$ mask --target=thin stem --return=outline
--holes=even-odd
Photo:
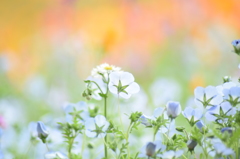
[[[71,158],[72,154],[71,155],[71,150],[73,146],[74,140],[76,136],[76,134],[71,140],[69,144],[68,153],[68,157]]]
[[[105,96],[104,101],[104,115],[107,120],[107,99]],[[107,146],[108,145],[104,144],[104,148],[105,158],[107,159]],[[107,144],[107,134],[104,138],[104,139]],[[107,88],[107,90],[108,90],[108,89]]]
[[[86,137],[85,133],[83,133],[83,137],[81,149],[82,158],[83,158],[83,154],[85,141],[85,137]]]
[[[104,94],[102,90],[98,84],[94,81],[90,81],[92,82],[96,85],[101,92],[103,94]],[[107,88],[107,90],[108,90],[108,89]]]
[[[171,119],[168,127],[168,132],[167,136],[169,137],[170,129],[171,123],[173,119]]]
[[[189,159],[183,154],[182,156],[186,159]]]
[[[133,122],[132,124],[131,122],[127,130],[126,139],[126,143],[128,143],[129,136],[129,132],[130,132],[132,125],[133,127]],[[129,149],[129,145],[127,145],[127,154],[129,159],[130,155],[129,157],[130,150]]]
[[[108,75],[108,79],[106,85],[107,83],[107,87],[104,99],[104,115],[107,120],[107,96],[109,89],[108,85],[109,83],[109,73]],[[107,143],[106,145],[107,141],[107,133],[106,136],[104,138],[104,142],[106,142],[104,145],[104,150],[105,158],[107,159],[108,157],[107,158],[108,154],[107,149]],[[98,86],[101,92],[103,93],[99,86]]]
[[[118,110],[120,121],[121,126],[124,131],[124,129],[123,124],[121,116],[121,113],[119,101],[119,93],[118,95],[118,100],[117,104],[118,106]]]
[[[32,145],[31,143],[30,145],[26,153],[25,152],[25,156],[27,159],[27,155]]]
[[[50,151],[49,147],[48,146],[47,141],[45,144],[48,151]]]

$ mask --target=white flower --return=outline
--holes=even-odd
[[[179,102],[169,101],[167,104],[166,111],[167,109],[167,115],[170,116],[168,117],[173,119],[176,118],[181,112],[181,106]]]
[[[68,103],[64,109],[64,110],[66,114],[66,121],[70,123],[73,123],[73,116],[76,115],[80,118],[78,119],[82,119],[79,121],[84,121],[88,118],[89,118],[88,106],[87,105],[85,102],[82,101],[75,104],[73,103]]]
[[[216,114],[217,115],[223,115],[223,114],[228,116],[230,116],[236,114],[236,108],[231,106],[232,105],[228,102],[224,102],[222,103],[220,104],[222,105],[214,106],[207,111],[205,115],[206,119],[210,121],[214,121],[219,118],[215,117],[217,116],[213,116]],[[226,120],[228,119],[224,119],[224,121],[221,119],[217,121],[219,122],[225,122],[225,120],[228,121]],[[222,114],[220,113],[224,113]]]
[[[43,138],[47,138],[47,137],[49,134],[48,130],[46,128],[43,122],[39,121],[37,123],[37,129],[38,137],[42,139]]]
[[[49,152],[45,154],[45,159],[68,159],[68,157],[62,153],[57,151],[58,152]]]
[[[195,97],[195,101],[196,105],[201,106],[203,106],[207,108],[208,110],[211,106],[220,104],[223,100],[223,98],[218,92],[216,88],[217,87],[209,86],[205,88],[201,87],[197,87],[194,91]]]
[[[96,137],[101,138],[105,137],[106,133],[106,131],[108,128],[110,124],[103,115],[98,115],[94,118],[88,118],[85,123],[85,130],[86,128],[85,132],[88,137],[92,137],[92,138]]]
[[[161,143],[161,141],[157,140],[159,141],[149,142],[141,148],[140,154],[137,156],[141,158],[149,157],[153,156],[155,153],[156,152],[160,150],[163,151],[166,149],[166,146]]]
[[[115,65],[110,65],[106,63],[102,64],[98,66],[91,71],[91,75],[96,78],[101,78],[105,77],[103,78],[107,79],[108,74],[112,72],[120,72],[121,70],[121,68],[119,67],[113,66]]]
[[[202,111],[200,110],[202,109],[194,109],[190,107],[186,107],[184,111],[182,113],[185,118],[187,118],[187,119],[190,123],[191,124],[195,124],[195,122],[201,119],[203,115]]]
[[[140,89],[139,85],[135,82],[134,83],[134,78],[132,74],[127,72],[114,72],[110,74],[109,90],[114,94],[117,94],[123,98],[127,99],[130,98],[131,95],[136,93],[140,91]]]
[[[180,157],[184,152],[185,151],[181,150],[176,151],[170,150],[171,151],[167,151],[162,154],[158,154],[157,156],[162,158],[165,159],[171,159]]]

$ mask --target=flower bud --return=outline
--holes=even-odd
[[[43,122],[39,121],[38,120],[37,126],[37,130],[38,136],[43,142],[44,144],[46,141],[47,136],[48,138],[49,133],[46,128]]]
[[[181,106],[179,102],[177,102],[169,101],[167,104],[167,116],[168,114],[169,118],[174,119],[181,113]]]
[[[233,131],[234,130],[230,127],[226,127],[221,129],[221,133],[225,133],[226,132],[230,134],[231,135]]]
[[[139,119],[139,120],[141,123],[142,124],[146,126],[147,127],[153,126],[152,125],[149,118],[147,116],[143,115],[141,115]]]
[[[196,148],[197,142],[194,140],[188,140],[187,145],[188,149],[190,152],[194,151],[195,146]]]
[[[240,40],[235,40],[231,42],[233,43],[232,44],[234,48],[233,52],[234,52],[239,55],[240,55]]]
[[[226,83],[231,81],[231,77],[229,76],[224,76],[223,79],[223,83]]]
[[[150,142],[146,145],[146,155],[150,157],[151,156],[153,156],[155,152],[156,146],[154,143]]]

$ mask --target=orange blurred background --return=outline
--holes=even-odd
[[[8,79],[20,85],[30,76],[40,72],[44,69],[50,68],[52,63],[57,59],[61,62],[69,58],[74,59],[74,65],[73,67],[81,79],[85,79],[89,74],[91,69],[97,65],[106,62],[128,69],[134,72],[145,80],[146,76],[153,77],[160,75],[168,75],[163,73],[165,71],[155,71],[162,67],[162,70],[166,70],[174,74],[180,70],[188,71],[192,66],[193,69],[187,75],[193,88],[197,85],[203,85],[206,79],[201,72],[219,70],[225,60],[233,61],[235,69],[238,62],[233,54],[231,54],[231,41],[238,38],[240,23],[239,19],[240,15],[240,4],[237,0],[219,1],[197,0],[193,1],[183,0],[182,1],[172,0],[165,1],[159,0],[70,0],[2,0],[0,7],[0,54],[8,59],[9,66],[6,72]],[[226,66],[220,69],[228,73],[231,69]],[[175,69],[169,70],[170,66]],[[66,66],[71,65],[69,61]],[[160,63],[165,63],[164,67]]]

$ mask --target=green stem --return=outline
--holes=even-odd
[[[167,135],[169,138],[170,128],[172,120],[171,118],[168,128],[168,132]]]
[[[85,133],[83,133],[83,137],[81,151],[82,157],[83,159],[83,154],[85,141],[85,137],[86,137]]]
[[[107,99],[105,96],[104,101],[104,115],[107,120]],[[108,145],[104,144],[104,148],[105,158],[107,159],[107,146]],[[104,139],[107,144],[107,134],[104,138]],[[107,90],[108,90],[108,89],[107,88]]]
[[[71,140],[69,144],[68,153],[68,157],[71,159],[72,153],[71,155],[71,150],[73,146],[74,140],[76,136],[74,136]]]
[[[132,124],[131,122],[127,130],[126,139],[126,143],[128,143],[129,136],[129,132],[130,132],[132,125],[133,127],[133,122]],[[127,145],[127,154],[129,159],[130,155],[129,157],[130,150],[129,149],[129,145]]]
[[[107,86],[106,93],[104,99],[104,115],[107,120],[107,97],[109,89],[108,87],[109,81],[109,73],[108,75],[108,79],[106,84]],[[107,146],[107,133],[106,136],[104,138],[105,144],[104,145],[104,149],[105,159],[109,158],[108,157]],[[98,86],[101,92],[103,93],[99,86]]]

